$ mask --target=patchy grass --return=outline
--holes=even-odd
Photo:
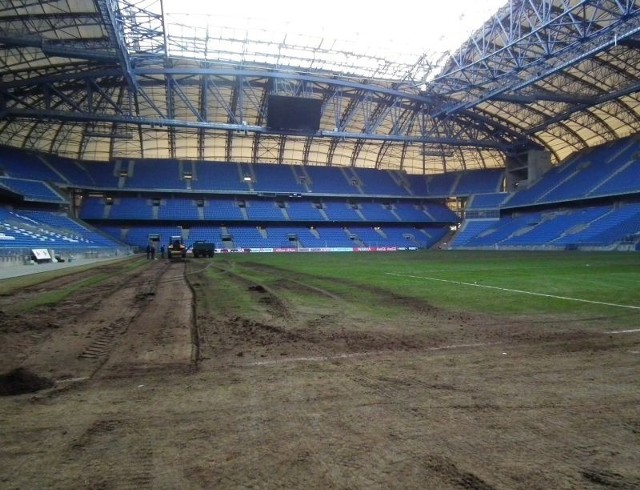
[[[66,287],[55,290],[48,291],[20,304],[15,311],[24,313],[36,308],[44,306],[51,306],[59,303],[80,290],[93,287],[99,285],[112,276],[113,274],[101,273],[81,281],[73,283]]]
[[[245,263],[256,263],[304,275],[307,281],[339,295],[365,295],[373,287],[387,291],[389,295],[398,294],[416,298],[442,308],[459,311],[512,315],[578,315],[585,318],[608,318],[617,326],[635,325],[640,309],[640,255],[624,253],[506,252],[429,251],[385,254],[276,254],[228,255],[223,259],[240,270]]]
[[[0,282],[0,295],[6,295],[10,294],[14,291],[34,286],[48,282],[55,279],[92,269],[99,266],[107,265],[112,261],[102,261],[104,262],[92,263],[80,266],[67,267],[57,270],[53,270],[5,279]],[[148,263],[139,256],[126,259],[127,264],[123,271],[132,271]],[[114,261],[122,261],[123,259],[119,258]]]

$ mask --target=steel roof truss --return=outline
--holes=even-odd
[[[111,106],[115,112],[120,114],[124,113],[121,106],[117,102],[113,100],[110,94],[107,94],[106,90],[101,87],[95,80],[91,79],[85,79],[87,92],[89,93],[88,104],[90,111],[94,106],[94,100],[93,93],[96,92],[101,96],[98,102],[95,107],[100,107],[100,102],[104,102]]]
[[[207,80],[206,86],[207,94],[213,96],[217,104],[227,113],[228,119],[231,124],[240,124],[240,120],[236,117],[235,112],[232,108],[227,101],[227,97],[222,94],[221,89],[212,77],[205,76],[204,74],[203,78]]]
[[[633,1],[617,2],[610,0],[586,0],[579,2],[562,2],[562,11],[558,13],[547,6],[548,2],[535,2],[531,0],[520,3],[509,2],[509,16],[504,11],[486,24],[482,32],[482,39],[478,40],[479,35],[475,36],[451,58],[451,67],[434,80],[441,88],[448,84],[439,84],[445,79],[463,77],[468,85],[460,94],[462,101],[445,109],[447,114],[462,108],[466,108],[502,93],[524,87],[564,69],[608,47],[619,39],[631,37],[640,30],[638,18],[639,10]],[[502,47],[493,40],[499,31]],[[496,78],[496,66],[506,73]],[[506,22],[517,27],[506,29]],[[607,39],[613,34],[616,39]],[[475,86],[483,90],[472,90]],[[526,76],[520,72],[526,70]]]
[[[171,87],[173,91],[195,117],[200,121],[205,121],[206,117],[201,114],[196,108],[188,97],[183,90],[180,84],[180,81],[171,76],[167,78],[171,80]]]

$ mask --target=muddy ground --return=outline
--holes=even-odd
[[[36,392],[0,397],[0,489],[61,488],[464,488],[469,489],[640,488],[640,335],[605,335],[606,319],[584,326],[551,318],[503,318],[449,312],[375,287],[361,288],[352,298],[316,280],[255,264],[245,264],[243,271],[218,259],[173,263],[137,259],[109,264],[12,291],[0,297],[0,376],[16,369],[52,382]]]

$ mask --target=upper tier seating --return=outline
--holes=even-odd
[[[552,168],[528,188],[517,191],[503,205],[504,209],[542,204],[552,204],[580,200],[613,196],[623,194],[640,193],[640,163],[640,141],[635,136],[586,150],[573,156],[563,164]]]
[[[71,187],[101,190],[144,190],[228,193],[271,193],[301,195],[367,196],[444,198],[459,194],[464,195],[493,192],[498,189],[504,172],[497,169],[488,169],[430,175],[409,175],[396,171],[351,167],[331,167],[276,164],[258,164],[159,159],[118,159],[108,162],[77,161],[59,156],[23,152],[12,148],[5,147],[0,149],[0,176],[36,180]]]
[[[193,190],[206,191],[236,191],[247,192],[249,189],[248,184],[243,179],[240,167],[236,164],[213,162],[198,162],[193,165],[195,171],[192,181],[191,186]]]
[[[305,166],[304,170],[309,178],[306,182],[313,193],[322,194],[356,195],[360,194],[359,190],[347,177],[343,168],[322,167],[310,166]]]
[[[367,195],[392,196],[404,196],[408,195],[407,190],[398,183],[392,176],[390,171],[361,168],[351,168],[351,171],[355,178],[360,182],[363,193]]]
[[[461,175],[459,172],[455,172],[432,175],[427,177],[427,191],[429,196],[440,197],[448,197],[453,195],[453,189]]]
[[[4,188],[23,197],[24,201],[34,201],[54,203],[66,203],[67,201],[59,193],[55,191],[48,185],[41,181],[4,177],[0,177],[0,188]]]
[[[499,209],[500,206],[509,195],[508,193],[490,193],[486,194],[476,194],[471,196],[467,204],[466,210],[486,210]]]
[[[255,180],[253,184],[254,189],[258,192],[295,193],[305,192],[304,187],[298,182],[294,171],[294,167],[289,165],[259,164],[252,165],[254,173]]]
[[[458,196],[466,196],[474,194],[487,193],[491,193],[500,191],[504,178],[504,170],[500,169],[485,169],[472,171],[462,172],[455,188],[451,194]]]
[[[118,188],[119,178],[116,174],[114,164],[111,162],[98,162],[94,163],[86,163],[85,167],[90,176],[91,180],[94,182],[93,187],[97,189],[114,189]]]
[[[59,183],[66,181],[48,165],[42,157],[37,154],[22,151],[16,149],[4,147],[0,149],[0,175],[11,177]]]
[[[174,160],[154,159],[146,160],[126,160],[116,161],[115,163],[120,166],[121,171],[127,174],[123,188],[132,189],[164,189],[168,190],[185,189],[185,183],[179,174],[179,167],[178,162]]]
[[[61,185],[67,185],[75,187],[87,188],[95,187],[96,184],[86,169],[86,165],[90,165],[90,162],[81,162],[67,158],[61,157],[54,155],[48,155],[43,158],[48,162],[49,166],[62,176],[62,180]]]

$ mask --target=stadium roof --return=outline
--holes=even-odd
[[[282,17],[265,24],[265,15],[255,6],[246,17],[228,10],[209,17],[201,12],[182,13],[172,0],[7,0],[0,7],[0,144],[83,159],[166,158],[369,167],[424,173],[503,166],[505,156],[531,148],[546,148],[556,162],[578,150],[637,132],[640,128],[640,0],[511,0],[487,18],[489,6],[482,3],[485,22],[469,34],[470,26],[455,31],[464,33],[466,41],[455,40],[450,20],[439,22],[451,28],[438,35],[425,25],[436,5],[424,2],[411,10],[394,3],[399,17],[388,12],[386,28],[374,24],[367,14],[328,2],[322,14],[311,12],[321,30],[313,31],[312,24],[294,23],[273,1],[268,5]],[[321,100],[321,116],[319,130],[278,130],[267,127],[269,96],[275,94]],[[400,23],[414,39],[419,19],[425,19],[424,42],[410,43],[394,30]],[[374,27],[379,36],[363,43],[364,33]],[[445,12],[461,23],[469,12],[464,14]],[[400,41],[405,50],[389,43],[392,38]],[[436,40],[454,43],[437,47]],[[343,35],[348,28],[356,38]]]
[[[236,66],[261,64],[276,68],[339,74],[344,77],[393,81],[411,81],[418,85],[434,77],[443,67],[443,60],[456,49],[503,4],[505,0],[458,0],[448,3],[441,2],[418,7],[413,0],[402,0],[394,3],[393,8],[363,8],[362,2],[345,2],[341,0],[324,0],[321,8],[305,6],[294,0],[280,0],[274,3],[256,0],[216,3],[206,0],[192,0],[187,4],[182,0],[164,0],[162,5],[168,42],[168,51],[171,56],[211,61]]]

